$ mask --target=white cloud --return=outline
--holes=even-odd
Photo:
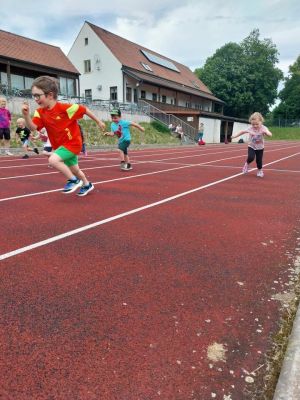
[[[270,38],[277,47],[280,53],[280,61],[279,66],[286,73],[289,65],[293,63],[300,54],[300,2],[296,0],[255,0],[248,2],[237,0],[180,0],[111,0],[107,2],[100,2],[96,0],[75,1],[71,0],[49,0],[41,5],[33,0],[28,0],[22,4],[21,12],[16,13],[20,8],[21,0],[10,0],[1,10],[1,25],[2,29],[61,47],[66,54],[69,50],[85,20],[89,21],[124,37],[176,60],[192,68],[203,66],[207,57],[212,56],[217,49],[229,42],[241,42],[255,27],[260,30],[261,38]]]

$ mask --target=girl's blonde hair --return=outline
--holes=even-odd
[[[25,124],[25,119],[23,118],[18,118],[16,121],[16,123],[20,123]]]
[[[264,119],[261,113],[257,112],[254,112],[249,118],[249,120],[250,124],[252,120],[258,120],[263,123],[264,121]]]

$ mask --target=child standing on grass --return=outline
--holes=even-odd
[[[134,127],[138,129],[143,132],[145,131],[144,127],[143,127],[136,123],[129,121],[121,119],[121,111],[118,109],[110,111],[112,121],[111,126],[111,132],[105,132],[104,135],[111,136],[117,135],[119,137],[118,146],[120,157],[120,166],[121,170],[126,171],[131,170],[132,168],[129,158],[128,153],[128,148],[131,142],[130,127]]]
[[[10,132],[11,118],[11,114],[9,110],[7,108],[7,103],[5,98],[4,97],[0,97],[0,141],[4,140],[4,150],[5,154],[10,155],[14,155],[9,151],[10,145]]]
[[[262,178],[264,175],[262,168],[263,164],[264,142],[264,136],[272,137],[272,133],[263,125],[264,119],[259,112],[255,112],[250,116],[249,121],[251,125],[245,130],[239,132],[232,136],[232,138],[236,138],[244,134],[248,134],[248,156],[246,161],[243,167],[243,174],[248,172],[249,165],[256,157],[257,170],[258,168],[257,176]]]
[[[36,146],[30,147],[32,136],[32,134],[30,130],[26,127],[24,118],[18,118],[16,122],[17,126],[16,132],[16,136],[21,140],[24,151],[24,154],[22,158],[25,159],[29,158],[28,152],[31,151],[36,152],[34,153],[39,154],[39,152]]]
[[[49,158],[49,164],[63,174],[67,178],[67,182],[62,191],[64,193],[71,193],[80,188],[78,195],[84,196],[94,189],[93,184],[87,180],[86,176],[80,169],[78,163],[78,156],[82,147],[82,141],[80,131],[77,120],[82,118],[85,114],[95,121],[101,130],[105,129],[105,124],[96,117],[89,109],[82,105],[76,104],[66,104],[57,102],[58,90],[58,84],[56,79],[48,76],[40,76],[33,81],[31,89],[32,95],[39,107],[35,112],[31,120],[28,103],[23,104],[22,111],[26,121],[26,125],[32,130],[39,130],[46,128],[53,150]]]

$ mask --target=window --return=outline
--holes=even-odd
[[[86,89],[85,92],[85,97],[87,101],[91,101],[92,99],[92,90],[90,89]]]
[[[67,95],[67,79],[64,77],[60,77],[59,80],[59,93],[63,95]]]
[[[84,38],[84,43],[86,47],[88,44],[88,38]]]
[[[154,54],[144,50],[141,50],[141,51],[148,60],[154,63],[159,65],[177,72],[181,72],[179,70],[172,61],[166,59]]]
[[[166,103],[166,96],[164,95],[162,95],[162,103]]]
[[[117,95],[117,87],[110,87],[110,100],[118,100]]]
[[[16,89],[23,90],[25,88],[24,77],[24,76],[19,75],[11,74],[11,85],[12,89]]]
[[[134,103],[137,103],[138,102],[138,98],[137,89],[134,89]]]
[[[91,60],[84,60],[84,73],[88,73],[91,72]]]
[[[25,77],[25,89],[31,89],[31,86],[34,80],[33,78],[29,77]]]
[[[2,72],[0,73],[1,83],[3,85],[7,85],[8,83],[7,77],[7,73],[6,72]]]
[[[147,64],[142,62],[141,65],[148,71],[153,72],[152,68]]]
[[[146,99],[146,92],[143,90],[141,90],[141,99]]]
[[[157,101],[157,93],[152,93],[152,101],[158,102]]]
[[[68,78],[67,81],[67,92],[68,96],[75,96],[76,92],[75,85],[75,79],[72,79]]]
[[[127,102],[131,103],[132,99],[132,88],[130,87],[126,87],[126,102]]]

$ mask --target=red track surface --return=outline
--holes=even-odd
[[[58,192],[64,183],[63,177],[47,167],[43,156],[22,160],[15,158],[0,158],[1,206],[0,331],[1,361],[0,398],[6,400],[189,400],[228,399],[239,400],[246,398],[245,390],[260,385],[250,373],[264,364],[271,338],[278,328],[282,305],[271,296],[287,291],[293,263],[299,252],[300,207],[299,192],[300,168],[300,144],[268,142],[264,158],[265,168],[265,179],[258,179],[254,170],[247,175],[239,175],[246,153],[246,145],[224,145],[131,151],[133,170],[127,174],[119,171],[116,152],[97,152],[89,159],[81,159],[81,166],[95,184],[95,191],[83,198]],[[98,226],[31,249],[26,247],[101,220]],[[194,192],[154,205],[160,201],[197,188]],[[244,379],[250,375],[255,383],[247,384]],[[137,210],[128,215],[119,214]],[[24,248],[18,253],[6,254]]]

